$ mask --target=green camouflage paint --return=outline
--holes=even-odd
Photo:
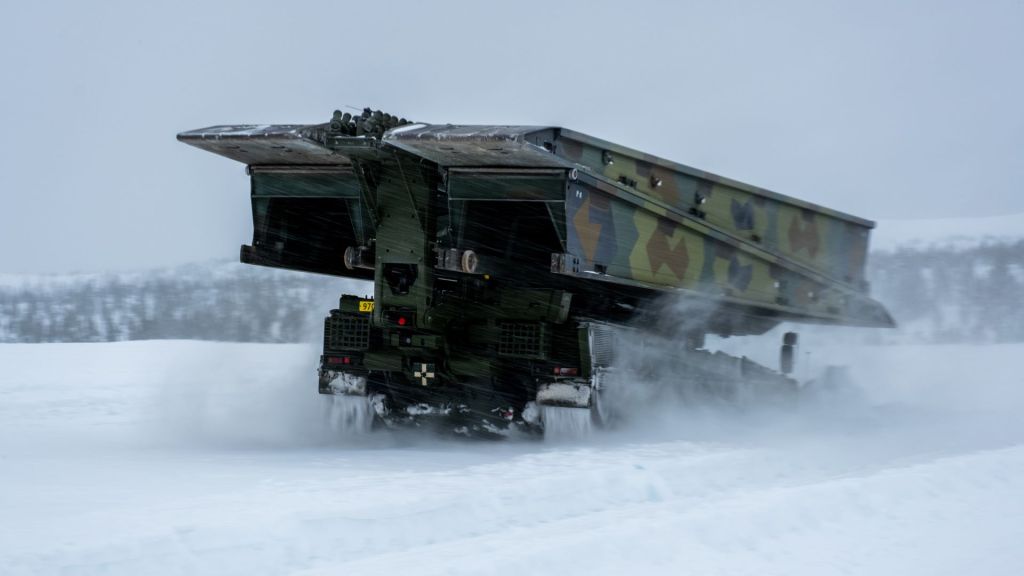
[[[432,386],[458,385],[479,395],[485,390],[522,399],[566,366],[589,378],[593,322],[621,324],[656,320],[654,303],[667,296],[709,303],[714,311],[680,345],[695,348],[704,334],[759,334],[783,320],[865,326],[892,326],[888,312],[869,296],[864,274],[871,221],[711,174],[561,127],[415,125],[369,108],[359,115],[336,113],[329,123],[304,126],[219,126],[178,134],[181,141],[245,163],[252,177],[254,243],[241,249],[244,262],[373,280],[373,310],[356,311],[356,301],[343,301],[327,320],[320,391],[331,392],[322,374],[359,373],[414,398],[428,365]]]

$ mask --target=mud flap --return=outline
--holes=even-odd
[[[339,372],[326,370],[321,372],[319,385],[320,393],[324,394],[358,396],[367,396],[367,376],[344,372]]]
[[[539,406],[554,406],[590,409],[594,390],[588,381],[559,381],[538,385],[536,401]]]

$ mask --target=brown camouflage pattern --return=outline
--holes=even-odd
[[[506,199],[548,202],[551,221],[562,241],[564,253],[553,252],[551,271],[593,280],[711,297],[780,319],[889,327],[893,322],[882,306],[868,297],[864,273],[871,221],[711,174],[566,129],[554,127],[419,125],[407,125],[371,136],[332,132],[325,126],[215,127],[178,135],[185,142],[254,165],[330,164],[378,167],[385,176],[401,153],[417,160],[420,167],[433,166],[443,183],[450,171],[505,170],[513,179],[515,171],[562,171],[563,177],[551,179],[553,188],[531,190],[526,195],[503,189]],[[395,190],[395,202],[414,202],[416,217],[403,222],[402,234],[387,233],[384,220],[374,232],[379,247],[393,241],[403,245],[421,236],[424,243],[433,232],[417,224],[427,212],[432,190],[409,179],[411,166],[382,181],[407,182]],[[381,193],[366,187],[365,177],[361,182],[364,208],[375,214]]]
[[[561,130],[557,153],[613,183],[631,188],[680,213],[696,216],[718,229],[744,241],[750,242],[778,255],[809,267],[835,281],[858,287],[863,285],[866,253],[871,222],[710,174],[570,131]]]
[[[657,287],[669,287],[747,305],[776,310],[788,317],[849,324],[888,325],[890,321],[883,308],[858,290],[834,282],[756,247],[745,244],[714,230],[700,221],[686,218],[653,204],[635,204],[616,197],[581,178],[570,184],[567,196],[567,254],[579,259],[574,272],[584,275],[597,271],[609,277]]]

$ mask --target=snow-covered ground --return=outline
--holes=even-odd
[[[0,572],[6,574],[778,574],[1021,574],[1024,570],[1024,377],[1019,367],[1024,345],[820,348],[814,352],[818,364],[841,358],[852,363],[859,393],[827,396],[786,408],[734,410],[665,405],[624,429],[565,443],[453,441],[404,433],[339,439],[322,424],[323,400],[313,392],[314,348],[305,346],[156,341],[107,344],[0,345]]]

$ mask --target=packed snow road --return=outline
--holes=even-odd
[[[223,344],[192,342],[137,342],[128,344],[0,345],[0,565],[4,574],[759,574],[1021,574],[1024,566],[1024,454],[1024,380],[1018,367],[1024,346],[847,347],[819,352],[851,360],[862,394],[820,397],[795,407],[760,410],[663,406],[626,427],[576,442],[442,440],[406,432],[340,439],[323,424],[323,400],[314,393],[315,350],[305,346]]]

